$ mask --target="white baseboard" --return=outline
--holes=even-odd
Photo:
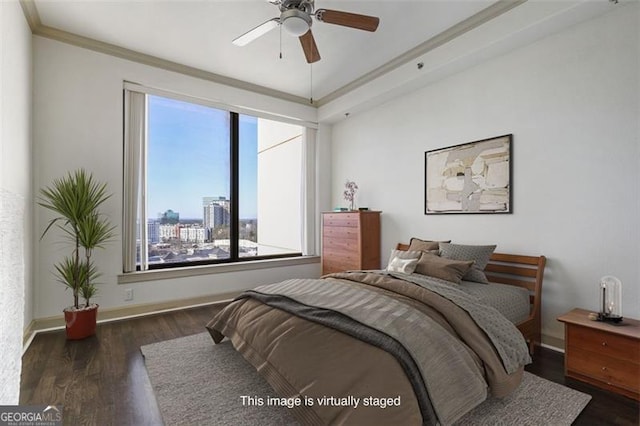
[[[564,349],[560,348],[543,343],[542,342],[540,346],[557,352],[564,353],[565,351]]]
[[[118,321],[141,317],[179,310],[223,303],[228,303],[241,292],[232,292],[220,294],[158,303],[134,305],[125,307],[111,308],[100,310],[98,324]],[[37,319],[32,320],[30,324],[25,328],[23,340],[23,356],[36,335],[39,333],[65,329],[64,316],[59,316]]]

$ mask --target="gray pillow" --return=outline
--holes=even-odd
[[[484,269],[489,261],[497,245],[465,245],[446,243],[439,243],[440,256],[454,260],[463,260],[475,262],[462,278],[462,280],[477,282],[486,284],[490,283],[484,273]]]
[[[386,270],[389,272],[398,272],[402,273],[409,274],[413,273],[416,267],[418,260],[423,252],[417,251],[410,251],[392,250]]]

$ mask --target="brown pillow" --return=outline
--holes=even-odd
[[[471,267],[474,263],[474,261],[460,261],[443,258],[431,253],[424,252],[417,263],[416,268],[414,272],[420,274],[442,279],[457,284],[459,284],[463,276]]]
[[[440,241],[422,240],[414,237],[410,239],[410,243],[409,250],[414,251],[426,251],[439,250],[439,245]],[[441,241],[444,242],[451,242],[450,241]]]

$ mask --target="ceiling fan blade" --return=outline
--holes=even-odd
[[[354,28],[372,32],[376,31],[379,24],[379,18],[371,16],[363,15],[340,11],[324,9],[318,9],[315,14],[317,19],[322,22]]]
[[[234,39],[232,43],[238,46],[244,46],[254,40],[260,37],[275,28],[279,26],[279,17],[276,17],[261,24],[240,36]]]
[[[313,63],[319,61],[321,58],[313,35],[310,29],[303,35],[299,37],[306,59],[308,63]]]

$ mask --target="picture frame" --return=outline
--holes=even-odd
[[[425,151],[425,214],[481,214],[496,213],[509,214],[513,212],[513,165],[512,156],[513,134],[499,136],[465,143],[453,146]]]

